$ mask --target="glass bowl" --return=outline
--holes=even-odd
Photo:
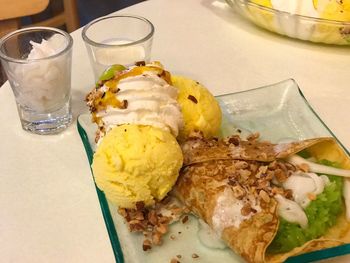
[[[225,0],[233,9],[237,10],[240,14],[248,19],[255,24],[270,31],[293,38],[319,43],[342,45],[350,45],[350,21],[346,22],[324,19],[305,16],[293,14],[256,4],[248,0]]]

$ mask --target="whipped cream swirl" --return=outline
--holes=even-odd
[[[104,110],[97,112],[96,116],[102,119],[105,128],[107,132],[115,126],[123,124],[129,124],[148,125],[160,128],[171,132],[174,136],[178,135],[180,129],[183,125],[183,120],[180,107],[177,101],[178,89],[170,85],[163,79],[157,75],[157,72],[149,70],[144,72],[140,75],[125,78],[120,80],[117,85],[118,89],[116,96],[119,101],[127,101],[127,107],[124,109],[109,106]],[[101,88],[106,91],[109,89],[106,85]]]

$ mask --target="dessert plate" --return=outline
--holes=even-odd
[[[223,113],[223,121],[221,131],[223,137],[235,133],[240,133],[244,136],[250,133],[259,131],[262,139],[274,142],[283,142],[325,136],[335,136],[317,115],[307,102],[296,82],[290,79],[279,83],[251,90],[219,96],[217,97]],[[117,207],[107,201],[103,193],[96,187],[98,197],[117,263],[129,262],[140,263],[170,262],[172,258],[176,258],[181,262],[199,262],[203,263],[220,262],[245,262],[230,249],[215,249],[209,248],[202,244],[198,236],[199,230],[204,231],[195,217],[191,217],[186,223],[178,222],[171,225],[169,233],[163,237],[163,243],[160,247],[154,246],[151,251],[143,252],[142,247],[143,236],[140,234],[130,233],[122,218],[117,212]],[[90,114],[83,114],[78,117],[78,130],[85,148],[91,166],[93,153],[96,146],[94,140],[96,127],[91,121]],[[350,253],[350,244],[309,253],[294,257],[287,260],[288,263],[297,263],[310,262],[342,255]],[[348,155],[349,154],[337,139]],[[177,258],[179,254],[182,258]]]

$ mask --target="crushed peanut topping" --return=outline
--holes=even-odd
[[[146,239],[145,239],[143,243],[143,251],[146,251],[151,249],[152,248],[152,244],[150,240]]]
[[[194,103],[197,104],[198,102],[198,101],[193,95],[189,95],[188,98],[190,100]]]
[[[175,221],[180,220],[181,216],[189,212],[188,208],[178,205],[173,197],[168,197],[157,203],[154,206],[150,207],[145,206],[144,202],[137,202],[134,209],[119,208],[118,212],[125,220],[128,226],[130,232],[142,232],[145,238],[142,247],[144,251],[150,250],[153,245],[162,245],[162,238],[169,230],[169,224]],[[182,217],[182,222],[187,217],[186,221],[188,220],[188,216]],[[175,235],[171,235],[170,239],[175,239]]]
[[[308,193],[308,195],[307,195],[309,200],[311,200],[312,201],[317,199],[317,195],[313,193]]]
[[[199,255],[195,253],[193,253],[192,256],[192,258],[199,258]]]
[[[184,225],[188,220],[189,219],[188,215],[186,215],[181,219],[183,220],[181,220]]]
[[[306,173],[310,171],[310,168],[308,164],[304,163],[303,163],[299,165],[298,166],[298,167],[301,171],[306,172]]]
[[[272,198],[278,194],[288,199],[293,200],[293,194],[292,190],[283,188],[282,185],[291,175],[298,171],[308,171],[308,166],[296,166],[282,159],[276,159],[274,149],[274,144],[266,141],[259,141],[259,133],[252,134],[245,140],[241,139],[239,135],[233,135],[221,140],[213,139],[206,139],[199,133],[193,133],[188,141],[182,145],[185,167],[182,172],[191,174],[190,170],[197,171],[196,163],[207,162],[208,164],[205,169],[209,169],[207,173],[213,175],[208,179],[202,178],[204,184],[210,183],[216,185],[223,185],[222,190],[229,187],[234,197],[238,200],[242,201],[243,205],[240,211],[242,216],[250,216],[258,212],[255,206],[267,207],[270,203]],[[211,165],[210,160],[216,160]]]
[[[257,133],[250,134],[247,138],[248,141],[255,141],[259,139],[260,135],[260,133],[256,132]]]

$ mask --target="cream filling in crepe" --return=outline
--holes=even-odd
[[[325,186],[329,184],[330,182],[327,176],[323,175],[318,176],[317,174],[313,173],[306,173],[298,172],[290,176],[283,184],[284,189],[289,189],[293,191],[293,199],[303,208],[307,207],[311,201],[310,196],[321,194],[324,190]]]
[[[299,204],[291,200],[287,199],[280,195],[276,195],[275,198],[278,202],[279,206],[277,211],[279,216],[280,216],[290,223],[296,223],[300,225],[304,229],[308,227],[308,219],[304,211],[300,206]]]
[[[241,200],[237,199],[230,188],[225,188],[222,194],[219,195],[218,199],[214,210],[212,219],[214,231],[221,236],[222,232],[225,228],[233,226],[238,228],[243,221],[249,219],[253,214],[251,213],[247,215],[242,215],[241,211],[245,204],[249,202],[251,206],[256,212],[260,212],[261,208],[257,200],[253,196],[249,197],[249,196]]]
[[[305,159],[297,155],[291,155],[287,160],[291,163],[296,164],[294,165],[303,164],[307,164],[311,172],[318,173],[330,174],[339,176],[344,177],[350,177],[350,170],[331,167],[315,163]],[[350,221],[350,180],[349,178],[344,180],[343,193],[344,200],[346,209],[346,216],[349,221]],[[329,181],[327,177],[328,176],[321,175],[322,179],[327,180],[326,186],[329,182]]]

